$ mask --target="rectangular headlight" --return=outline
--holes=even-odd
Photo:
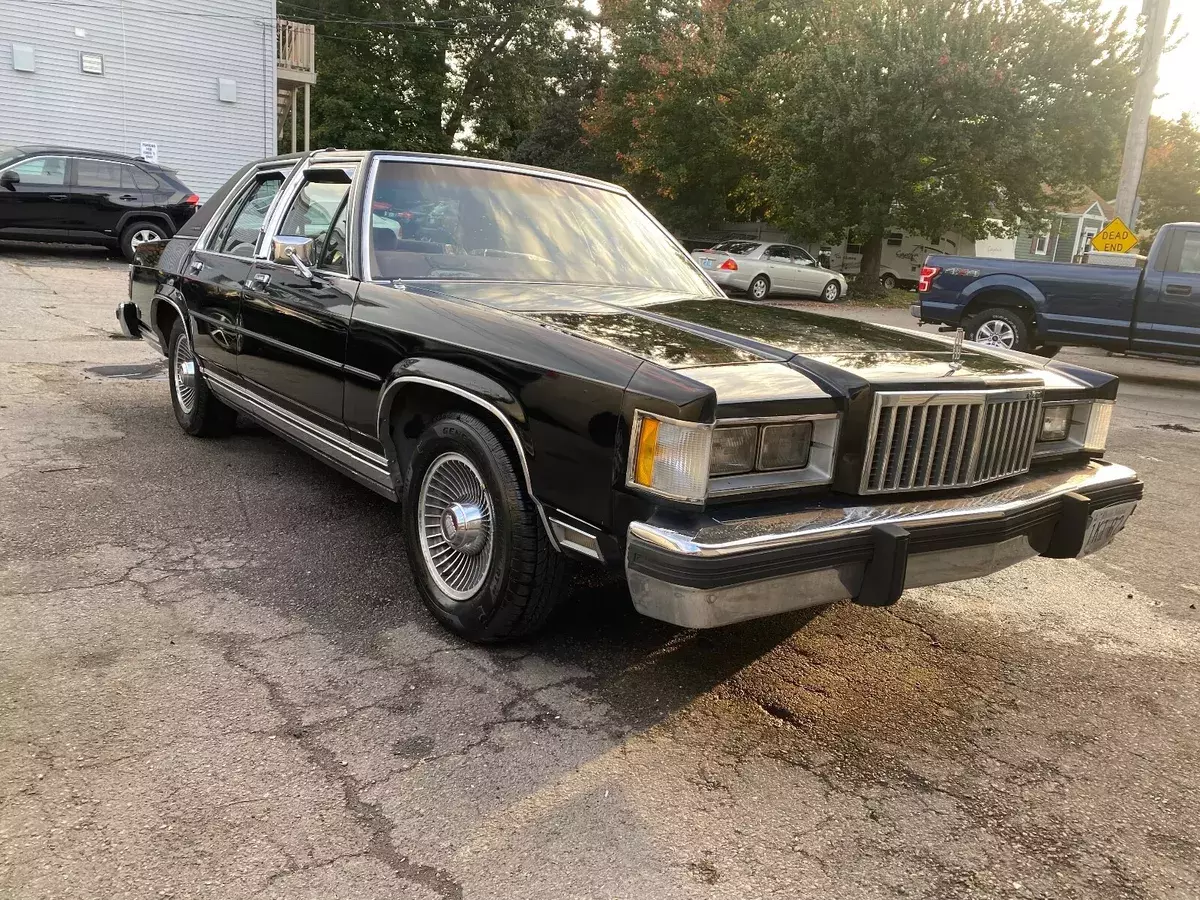
[[[758,463],[758,468],[763,471],[804,468],[808,463],[812,445],[813,421],[801,422],[763,426]]]
[[[1055,442],[1065,440],[1068,436],[1070,430],[1074,406],[1069,405],[1043,407],[1041,428],[1037,440],[1041,442]]]
[[[713,428],[708,424],[681,421],[637,411],[634,420],[627,477],[627,483],[670,499],[693,503],[702,503],[706,497]]]
[[[1096,400],[1092,402],[1083,444],[1084,449],[1091,451],[1101,451],[1105,449],[1114,408],[1114,402],[1109,400]]]
[[[745,473],[754,469],[758,439],[758,429],[754,426],[716,428],[713,433],[713,442],[711,455],[710,472],[715,476]]]

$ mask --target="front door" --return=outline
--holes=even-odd
[[[802,248],[792,246],[791,251],[794,270],[793,276],[799,290],[803,293],[818,296],[830,279],[828,273],[821,270],[811,255]]]
[[[797,283],[795,275],[795,268],[792,263],[790,249],[785,245],[769,245],[764,251],[762,256],[768,276],[771,282],[772,290],[782,292],[793,292],[797,290]]]
[[[3,171],[14,173],[19,180],[13,183],[0,186],[0,233],[7,237],[39,239],[68,237],[68,226],[70,191],[67,174],[68,160],[61,156],[40,156],[28,159],[8,167]]]
[[[1172,236],[1162,273],[1147,271],[1138,301],[1134,329],[1133,349],[1148,352],[1200,355],[1200,228],[1177,228]]]
[[[272,260],[269,246],[259,256],[243,296],[242,317],[246,334],[238,369],[248,385],[264,398],[339,436],[347,433],[342,420],[345,352],[357,282],[348,279],[349,189],[353,171],[340,167],[306,169],[303,180],[290,198],[275,234],[310,239],[310,277],[294,264]]]
[[[285,177],[284,171],[262,172],[241,188],[213,231],[188,260],[180,288],[195,325],[194,336],[195,350],[204,367],[228,378],[238,372],[238,357],[245,342],[241,327],[242,294],[254,264],[254,256],[266,217]]]

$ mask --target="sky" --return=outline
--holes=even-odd
[[[1187,111],[1200,120],[1200,0],[1170,0],[1170,20],[1180,19],[1173,41],[1174,49],[1162,56],[1158,72],[1157,95],[1153,108],[1154,114],[1167,118],[1175,118]],[[1114,11],[1123,6],[1130,12],[1127,21],[1131,23],[1141,9],[1141,0],[1102,0],[1101,6],[1107,11]]]

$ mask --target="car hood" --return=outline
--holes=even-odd
[[[949,381],[1042,382],[1056,373],[1045,371],[1046,361],[966,345],[956,363],[952,343],[945,338],[903,329],[869,324],[845,318],[724,298],[701,298],[650,289],[581,285],[542,285],[459,282],[408,286],[484,304],[593,342],[603,344],[669,368],[677,369],[771,362],[829,367],[875,382],[910,383],[937,379],[941,388]]]

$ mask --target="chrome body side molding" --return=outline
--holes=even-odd
[[[386,459],[354,444],[345,438],[301,418],[244,387],[210,371],[204,371],[203,375],[209,385],[222,401],[250,416],[277,434],[316,455],[355,480],[393,501],[400,500]]]

